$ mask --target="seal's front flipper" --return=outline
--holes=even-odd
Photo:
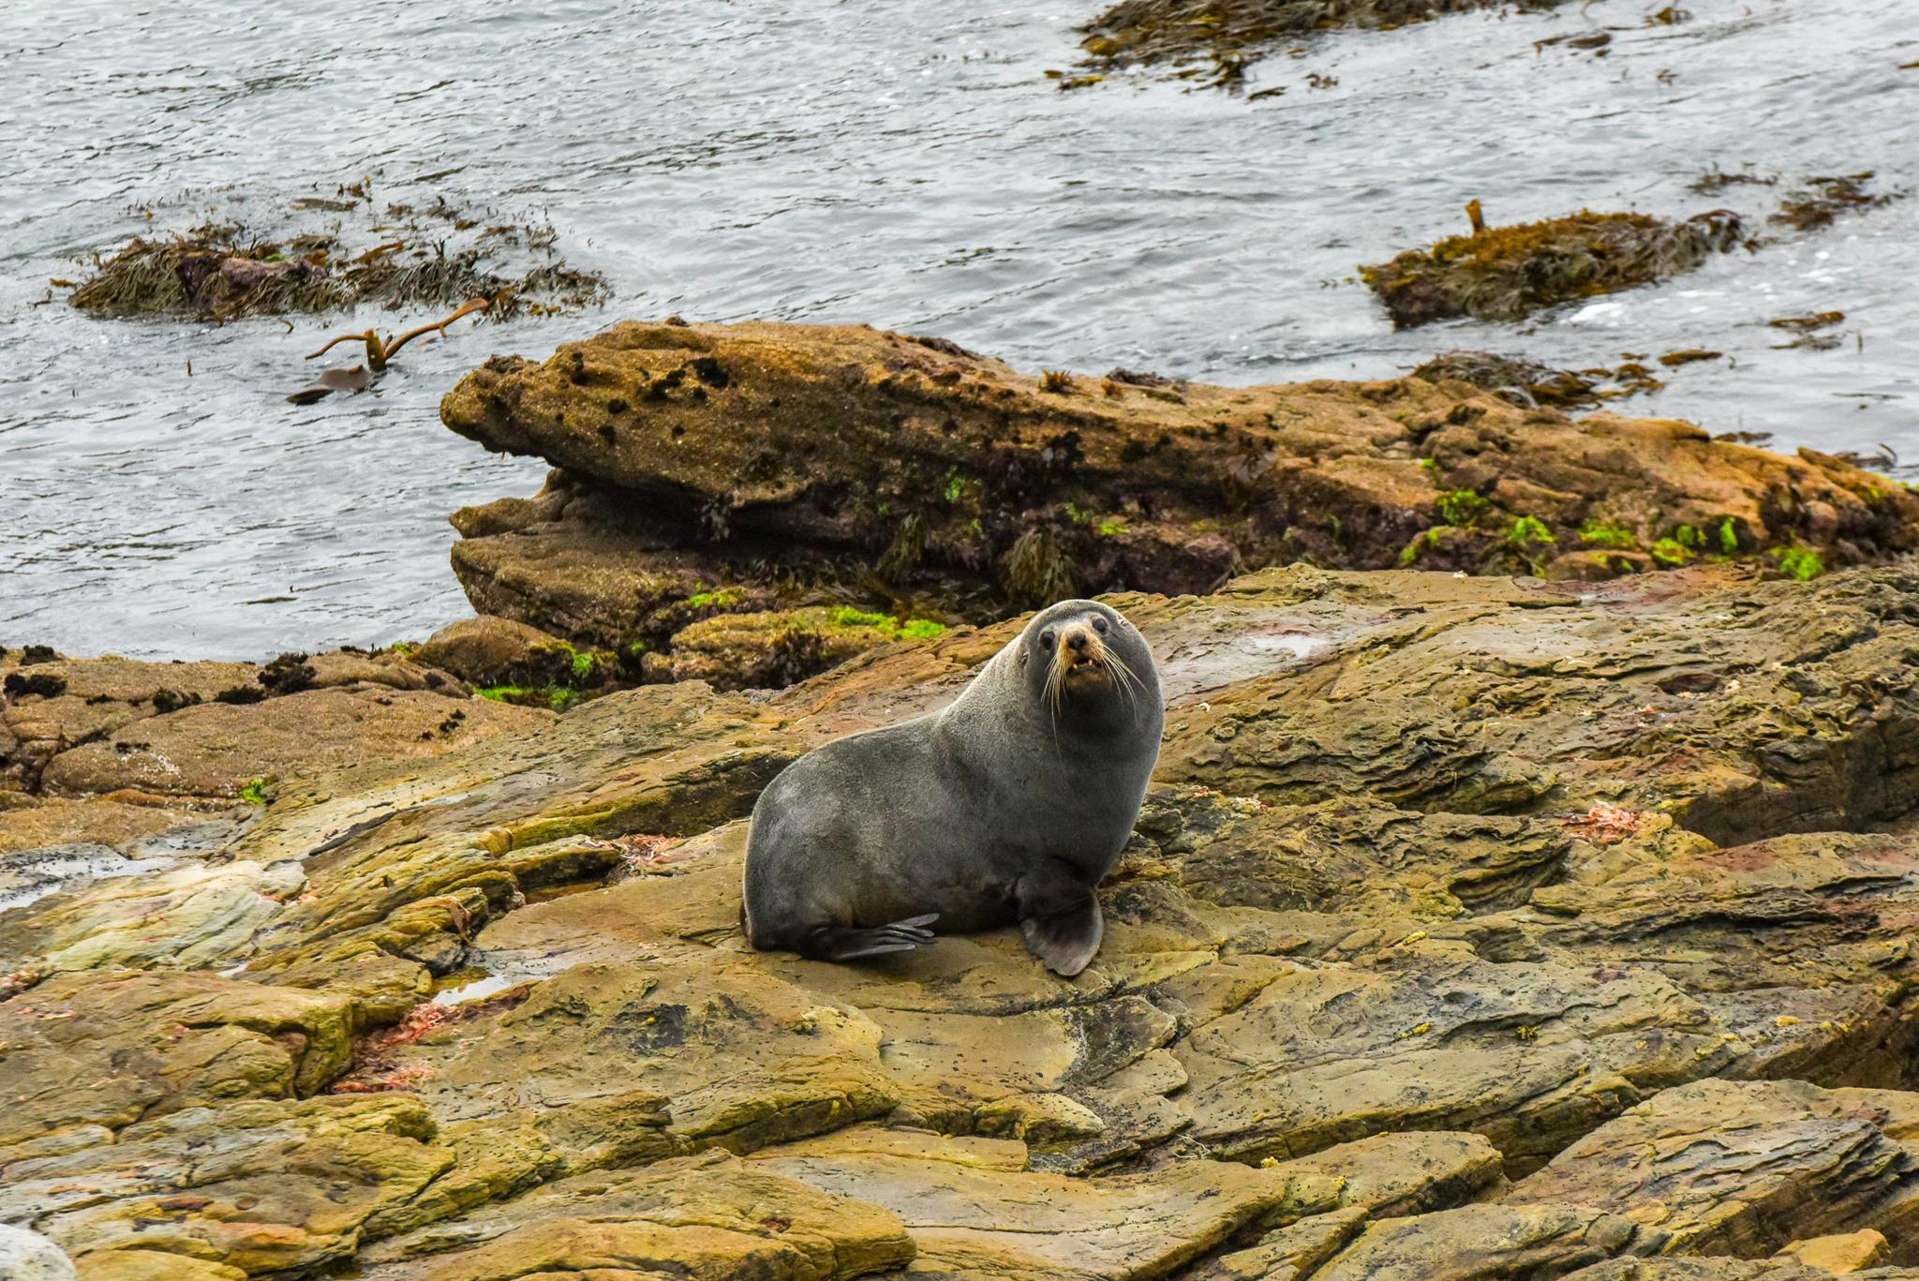
[[[1017,889],[1021,931],[1028,950],[1056,974],[1070,978],[1082,972],[1095,956],[1103,939],[1103,919],[1098,902],[1090,888],[1067,877],[1027,878],[1022,878]]]
[[[913,917],[883,926],[868,928],[836,927],[823,926],[811,931],[798,951],[812,959],[844,962],[915,950],[934,941],[935,936],[928,927],[937,920],[937,913]]]

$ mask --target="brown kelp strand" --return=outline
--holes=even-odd
[[[1802,187],[1786,195],[1769,221],[1801,231],[1818,230],[1831,225],[1839,215],[1885,206],[1901,196],[1902,192],[1876,192],[1869,189],[1876,175],[1871,170],[1850,175],[1812,178]]]

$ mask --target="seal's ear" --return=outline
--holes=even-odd
[[[1023,644],[1017,652],[1017,662],[1022,668],[1028,660],[1028,650]]]

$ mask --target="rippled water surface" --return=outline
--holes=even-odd
[[[380,6],[14,2],[0,14],[0,414],[0,642],[45,641],[78,653],[232,656],[418,636],[467,611],[445,561],[454,507],[538,487],[540,464],[490,456],[438,426],[438,396],[493,350],[537,355],[627,315],[863,321],[943,335],[1023,365],[1102,370],[1119,363],[1231,384],[1387,374],[1450,346],[1490,348],[1575,367],[1700,345],[1733,358],[1677,370],[1660,396],[1626,402],[1632,412],[1695,418],[1712,430],[1772,431],[1777,444],[1919,453],[1919,197],[1522,327],[1460,324],[1394,334],[1353,268],[1464,228],[1460,206],[1477,196],[1500,223],[1591,207],[1683,214],[1725,203],[1763,217],[1780,190],[1746,185],[1706,198],[1686,186],[1709,168],[1796,179],[1874,169],[1883,186],[1919,186],[1919,29],[1907,0],[1689,0],[1690,23],[1647,26],[1654,0],[1600,0],[1547,15],[1463,15],[1396,32],[1337,34],[1255,66],[1249,89],[1286,88],[1259,101],[1128,78],[1062,94],[1042,74],[1068,65],[1095,2],[997,7],[901,0],[524,4],[477,0]],[[318,337],[387,316],[207,324],[89,319],[47,286],[137,232],[188,226],[202,207],[243,205],[264,226],[295,197],[365,175],[383,200],[446,197],[548,216],[570,261],[609,276],[614,300],[601,312],[460,330],[446,344],[417,343],[375,391],[299,409],[284,402]],[[1848,314],[1836,351],[1776,350],[1772,316],[1838,309]],[[1534,41],[1612,27],[1607,57]]]

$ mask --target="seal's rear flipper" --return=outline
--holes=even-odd
[[[810,933],[800,951],[808,958],[843,962],[914,950],[933,942],[935,937],[928,927],[937,920],[937,912],[914,917],[882,926],[869,928],[819,927]]]
[[[1087,889],[1081,903],[1064,911],[1041,916],[1025,916],[1020,921],[1021,931],[1028,950],[1051,970],[1062,977],[1072,978],[1083,971],[1097,953],[1103,937],[1103,919],[1097,898]]]

